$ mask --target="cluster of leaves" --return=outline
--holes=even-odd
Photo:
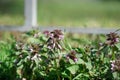
[[[118,34],[114,32],[108,34],[105,42],[99,44],[97,47],[93,45],[91,45],[84,47],[79,47],[75,48],[69,45],[69,43],[63,39],[64,37],[64,35],[61,30],[45,31],[42,33],[38,31],[33,30],[33,31],[28,32],[23,36],[23,40],[17,41],[14,42],[11,50],[13,50],[9,56],[8,56],[10,60],[2,62],[5,63],[7,62],[11,64],[11,67],[8,68],[8,70],[15,74],[8,74],[12,76],[8,78],[10,79],[8,80],[15,80],[20,79],[20,80],[24,79],[29,80],[74,80],[100,80],[102,79],[109,80],[113,79],[112,80],[116,79],[118,80],[120,78],[119,73],[120,69],[119,64],[120,66],[120,57],[119,59],[120,51],[120,45],[119,38],[120,38]],[[0,68],[3,69],[5,69],[2,64],[0,64]],[[0,75],[4,73],[0,72]],[[0,79],[5,79],[1,77],[0,77]]]
[[[14,47],[15,41],[13,38],[13,36],[10,37],[12,38],[7,38],[7,40],[5,41],[0,41],[0,80],[15,80],[16,77],[17,79],[17,75],[16,68],[13,63],[13,60],[15,60],[11,57],[9,56],[15,53],[13,52],[15,51],[13,47]]]

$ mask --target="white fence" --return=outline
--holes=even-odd
[[[37,23],[37,0],[25,0],[25,9],[24,7],[25,12],[24,10],[25,14],[24,12],[25,18],[25,23],[23,27],[19,26],[21,27],[12,27],[0,26],[0,30],[4,30],[15,31],[27,31],[33,28],[38,26]],[[99,28],[78,28],[70,27],[72,28],[60,27],[46,27],[40,26],[42,27],[39,27],[41,31],[46,30],[60,29],[66,32],[76,33],[80,33],[95,34],[106,34],[110,32],[113,32],[118,29],[111,29],[107,28],[109,29]],[[120,30],[118,33],[120,34]]]
[[[25,14],[24,12],[25,18],[25,27],[31,27],[29,26],[34,27],[38,26],[37,25],[37,0],[25,0],[25,9],[24,7],[25,12],[24,10]]]

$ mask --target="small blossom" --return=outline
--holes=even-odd
[[[34,34],[34,37],[37,38],[38,36],[38,34]]]
[[[120,71],[120,60],[114,60],[109,62],[111,62],[111,70],[114,71]]]
[[[50,33],[50,32],[46,30],[46,31],[43,32],[43,34],[44,34],[48,37]]]
[[[33,49],[31,47],[30,52],[33,52]]]
[[[31,59],[32,60],[40,59],[40,55],[39,54],[35,54]]]
[[[70,52],[66,57],[67,60],[71,59],[75,62],[79,61],[78,60],[76,56],[76,52],[74,50]]]
[[[54,38],[59,38],[57,39],[61,40],[65,37],[64,36],[61,30],[55,30],[51,33],[54,33]]]
[[[52,39],[54,38],[54,34],[52,33],[48,35],[50,36],[49,37]]]
[[[112,32],[109,34],[107,34],[107,38],[105,43],[111,46],[115,46],[114,45],[119,42],[119,38],[120,38],[117,34],[118,33]]]
[[[111,70],[114,71],[114,69],[115,68],[111,67]]]
[[[50,38],[54,38],[58,40],[62,40],[64,37],[64,36],[61,30],[56,30],[58,29],[55,30],[51,32],[46,32],[46,34],[48,34]]]
[[[74,51],[71,51],[72,56],[73,55],[76,55],[76,51],[72,50]]]
[[[63,34],[61,30],[55,30],[51,32],[47,31],[43,32],[48,35],[49,39],[48,37],[47,43],[47,47],[50,49],[56,49],[54,48],[58,49],[62,49],[61,44],[60,46],[60,41],[64,38]]]
[[[21,42],[18,42],[15,46],[17,50],[22,50],[24,46],[25,45]]]
[[[50,43],[47,45],[49,49],[54,49],[55,47],[55,43]]]
[[[99,43],[99,46],[103,46],[104,44],[103,43]]]
[[[79,60],[76,58],[74,58],[74,62],[77,62]]]
[[[29,50],[28,48],[28,51],[33,54],[38,54],[40,50],[40,46],[37,44],[32,45],[28,46]]]

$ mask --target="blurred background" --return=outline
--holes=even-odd
[[[97,27],[112,28],[114,27],[119,28],[120,26],[120,0],[38,0],[38,25],[43,26],[57,26],[74,27]],[[24,25],[24,0],[0,0],[0,25],[16,25],[20,26]]]

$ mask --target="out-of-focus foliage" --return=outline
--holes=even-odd
[[[24,12],[21,10],[20,6],[21,7],[23,8],[24,6],[24,4],[18,4],[20,3],[24,1],[25,0],[0,0],[0,13],[8,13],[6,14],[10,13],[8,14],[13,13],[11,14],[15,13],[20,14],[22,12],[20,11]],[[16,7],[15,8],[15,6],[16,6]]]
[[[120,11],[119,6],[120,8],[120,3],[115,0],[108,1],[96,0],[38,0],[37,7],[38,5],[38,24],[42,26],[61,26],[84,27],[120,27]],[[0,24],[5,25],[23,25],[24,23],[25,18],[24,15],[24,1],[26,0],[0,0]]]
[[[109,1],[107,2],[112,1],[114,2],[115,1],[120,1],[120,0],[100,0],[103,1]]]
[[[0,9],[4,11],[8,11],[7,10],[9,11],[11,7],[15,5],[16,1],[15,3],[16,0],[0,0]]]

